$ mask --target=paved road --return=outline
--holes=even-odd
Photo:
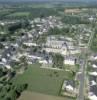
[[[87,55],[86,55],[90,47],[95,33],[93,32],[90,37],[89,41],[87,45],[87,47],[83,53],[82,51],[83,61],[81,65],[80,64],[81,68],[81,72],[80,83],[78,96],[77,100],[84,100],[84,91],[85,93],[84,89],[85,83],[86,71],[88,60],[86,59],[88,59]]]
[[[84,100],[84,89],[85,77],[85,68],[87,64],[87,61],[84,57],[83,64],[82,62],[81,68],[82,70],[81,71],[80,84],[79,90],[78,99],[76,100]]]

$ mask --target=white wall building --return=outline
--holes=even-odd
[[[75,60],[70,59],[66,59],[65,61],[64,59],[64,64],[69,65],[75,65]]]
[[[97,96],[94,94],[90,92],[88,96],[89,99],[92,100],[97,100]]]
[[[45,48],[42,49],[46,51],[46,52],[50,52],[59,53],[63,55],[68,55],[70,53],[71,54],[75,54],[80,53],[80,50],[74,47],[73,43],[69,41],[65,40],[67,41],[63,40],[58,40],[56,37],[53,36],[49,37],[48,36],[47,41],[45,45]]]

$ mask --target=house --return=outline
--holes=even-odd
[[[6,23],[0,22],[0,25],[4,26],[5,24]]]
[[[62,88],[62,90],[66,90],[64,91],[71,93],[76,93],[75,81],[71,80],[68,80],[64,81]]]
[[[18,52],[16,56],[16,59],[20,59],[22,56],[26,56],[25,57],[29,54],[27,52],[23,52],[23,53]],[[12,57],[13,59],[15,58],[13,57]]]
[[[89,76],[89,81],[91,85],[91,81],[92,81],[96,82],[97,80],[96,76],[90,75]]]
[[[44,48],[42,49],[49,53],[51,52],[55,53],[59,53],[65,55],[66,55],[66,51],[64,49],[64,51],[61,49],[49,48],[45,47],[47,48]]]
[[[40,31],[39,30],[39,35],[42,35],[44,33]]]
[[[34,62],[39,61],[39,63],[44,64],[42,63],[46,63],[46,61],[41,59],[43,58],[40,56],[28,54],[26,57],[27,57],[27,63],[29,64],[36,63]]]
[[[89,72],[89,75],[96,76],[97,76],[97,72],[95,71],[93,72]]]
[[[27,58],[34,59],[41,60],[41,57],[40,56],[32,55],[27,55]]]
[[[35,18],[34,21],[36,23],[40,23],[41,21],[41,19],[39,18]]]
[[[89,89],[88,98],[91,100],[97,100],[97,86],[96,79],[97,81],[97,76],[93,75],[90,75],[89,78]]]
[[[18,59],[15,55],[11,57],[12,62],[13,61],[18,61],[16,62],[20,61],[19,58]]]
[[[65,59],[64,62],[65,65],[75,65],[75,61],[71,59]]]
[[[75,81],[71,80],[68,80],[66,83],[66,87],[65,87],[67,91],[72,92],[74,92],[75,88]]]
[[[90,89],[88,97],[90,100],[97,100],[97,85],[92,85],[94,86],[90,86]]]
[[[92,16],[88,18],[90,20],[88,21],[93,21],[95,18]]]
[[[94,60],[97,60],[97,56],[94,56]]]
[[[97,85],[97,83],[93,80],[91,81],[90,82],[90,86],[92,86]]]
[[[0,61],[0,67],[4,66],[4,63]]]
[[[91,61],[93,61],[97,60],[97,55],[91,55],[90,58]]]
[[[54,40],[48,40],[45,45],[48,47],[55,48],[56,49],[60,49],[64,47],[64,43],[66,43],[64,41]]]
[[[29,39],[32,39],[33,37],[31,33],[29,33],[27,34]]]
[[[12,56],[8,53],[7,56],[8,57]]]
[[[69,56],[65,56],[64,60],[64,64],[67,65],[75,65],[77,61],[77,57]]]
[[[28,42],[24,42],[23,44],[29,47],[36,46],[38,45],[36,43]]]
[[[42,64],[48,64],[47,60],[39,60],[39,63]]]
[[[11,69],[11,66],[3,62],[0,62],[0,67],[4,67],[8,69]]]
[[[6,58],[2,58],[2,62],[5,63],[7,62]]]
[[[93,68],[97,68],[97,65],[95,64],[92,65]]]
[[[8,49],[8,46],[6,44],[5,49]]]
[[[11,69],[11,66],[10,65],[6,65],[4,66],[8,69]]]
[[[44,64],[52,64],[52,60],[48,58],[48,60],[44,59],[39,60],[39,63]]]
[[[97,96],[91,92],[90,92],[88,96],[89,99],[92,100],[97,100]]]

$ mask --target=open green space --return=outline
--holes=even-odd
[[[62,84],[65,78],[66,79],[72,78],[72,73],[64,71],[65,70],[59,70],[61,71],[57,70],[45,69],[40,68],[38,64],[32,64],[34,65],[30,65],[28,69],[21,75],[18,75],[13,81],[15,85],[27,83],[28,85],[28,89],[26,90],[31,91],[42,93],[53,95],[57,95],[55,96],[59,95]]]
[[[29,16],[30,13],[28,12],[16,12],[14,13],[13,13],[7,16],[11,17],[10,16],[16,17],[14,16],[18,17],[25,16]]]

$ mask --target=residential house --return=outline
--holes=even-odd
[[[66,90],[64,91],[71,93],[76,93],[76,88],[75,81],[73,80],[67,80],[65,81],[64,82],[62,88],[62,90]]]

